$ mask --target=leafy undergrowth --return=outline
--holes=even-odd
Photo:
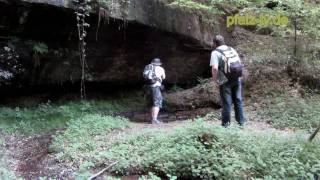
[[[71,101],[66,103],[65,101],[52,103],[50,102],[28,107],[24,105],[15,108],[2,106],[0,109],[0,133],[0,139],[9,133],[27,135],[33,135],[42,132],[54,133],[56,135],[49,150],[56,153],[57,160],[67,162],[75,162],[70,166],[74,167],[79,165],[86,166],[84,159],[90,157],[90,152],[95,152],[92,150],[98,150],[99,145],[105,143],[105,137],[111,130],[124,128],[128,126],[128,120],[124,118],[113,116],[117,113],[129,109],[142,107],[146,101],[140,95],[135,93],[134,96],[130,95],[122,95],[116,99],[102,100]],[[7,150],[2,141],[0,141],[0,179],[18,179],[8,166],[9,157],[6,152]]]
[[[312,95],[314,96],[304,98],[300,97],[288,96],[279,96],[274,98],[272,103],[268,104],[260,113],[266,116],[270,116],[270,121],[275,127],[279,128],[283,128],[308,129],[312,129],[318,126],[320,122],[320,103],[319,105],[320,99],[320,95]]]
[[[188,123],[185,127],[175,129],[169,132],[165,131],[144,131],[133,135],[128,134],[117,140],[111,144],[111,148],[99,154],[95,162],[99,166],[99,162],[104,162],[119,161],[112,169],[112,172],[119,174],[147,174],[151,172],[163,177],[195,178],[208,179],[235,179],[233,178],[247,179],[252,177],[257,178],[273,179],[288,178],[303,178],[312,179],[320,175],[320,139],[318,138],[311,143],[307,142],[302,134],[283,136],[271,133],[256,133],[233,127],[226,129],[198,119],[197,121]]]
[[[260,119],[256,119],[256,121],[264,121],[271,124],[276,128],[281,128],[302,129],[311,130],[319,125],[320,121],[319,116],[320,118],[320,103],[319,105],[320,98],[319,94],[307,91],[307,89],[298,85],[290,86],[291,79],[287,77],[283,74],[278,74],[280,75],[273,77],[279,80],[263,78],[259,81],[256,81],[252,87],[244,90],[248,92],[244,92],[248,98],[247,104],[253,107],[256,112],[264,118]]]
[[[77,167],[81,165],[85,166],[86,163],[85,160],[101,150],[100,147],[105,147],[108,142],[106,136],[113,130],[117,129],[121,129],[129,126],[128,120],[124,118],[120,117],[116,117],[104,115],[97,115],[85,115],[81,117],[73,119],[67,123],[67,129],[62,133],[56,136],[50,148],[51,151],[57,153],[57,158],[59,161],[70,162],[72,166]]]

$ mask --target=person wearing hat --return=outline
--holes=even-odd
[[[231,113],[232,104],[234,104],[235,118],[239,125],[241,126],[244,124],[245,120],[243,111],[241,89],[241,78],[243,65],[241,64],[241,60],[238,54],[235,49],[226,45],[223,36],[218,35],[213,38],[212,45],[214,49],[211,54],[210,64],[211,68],[213,81],[219,85],[220,94],[222,109],[221,116],[222,122],[222,126],[226,127],[230,125]],[[238,71],[231,71],[238,68],[240,73],[235,73]],[[230,61],[236,63],[232,63],[233,67],[231,69]]]
[[[151,120],[152,124],[158,124],[161,122],[158,120],[158,116],[160,109],[161,108],[162,108],[163,97],[162,96],[161,90],[163,86],[162,87],[162,82],[165,78],[166,77],[164,68],[161,67],[162,64],[160,59],[158,58],[154,58],[151,62],[152,67],[152,71],[155,81],[148,86],[149,90],[151,107],[150,113],[151,117]]]

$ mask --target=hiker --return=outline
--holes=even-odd
[[[212,44],[214,50],[212,51],[211,55],[210,64],[212,71],[212,75],[213,81],[219,85],[220,94],[222,109],[221,116],[222,122],[222,126],[226,127],[230,125],[231,111],[232,103],[234,104],[235,118],[240,126],[244,125],[245,120],[243,110],[242,104],[241,85],[241,79],[243,67],[239,56],[237,52],[233,48],[226,45],[223,36],[219,35],[214,37]]]
[[[149,102],[151,105],[150,116],[151,114],[151,120],[152,124],[159,124],[160,122],[158,119],[158,114],[162,105],[163,98],[161,92],[163,89],[162,81],[165,79],[165,71],[161,66],[162,64],[160,59],[158,58],[154,58],[149,65],[146,66],[143,72],[143,76],[144,78],[147,82],[149,98]]]

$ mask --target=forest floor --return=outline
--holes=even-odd
[[[73,169],[67,164],[57,162],[55,155],[49,152],[49,146],[52,141],[53,137],[57,132],[56,130],[53,131],[45,132],[28,136],[16,134],[2,134],[5,140],[6,156],[6,160],[9,165],[10,169],[20,176],[26,179],[32,179],[40,177],[55,177],[58,179],[69,179],[75,169]],[[198,109],[174,113],[161,112],[159,118],[163,123],[158,125],[150,124],[148,121],[149,114],[146,112],[136,111],[138,112],[122,113],[130,119],[130,127],[123,130],[115,131],[108,135],[108,139],[104,141],[111,141],[120,137],[126,134],[134,134],[146,129],[163,130],[169,131],[175,128],[183,126],[186,122],[185,120],[196,117],[205,116],[209,113],[212,113],[206,118],[213,124],[220,124],[219,117],[219,110],[210,108],[202,108]],[[251,111],[252,107],[246,105],[245,110],[248,122],[244,125],[244,130],[259,132],[274,132],[282,135],[286,135],[294,133],[294,130],[289,128],[283,129],[278,129],[267,123],[254,121],[254,119],[261,118],[258,114],[253,111]],[[139,176],[125,176],[121,179],[139,179]],[[234,118],[232,123],[235,123]]]
[[[242,130],[259,134],[270,133],[274,133],[280,136],[290,136],[302,131],[306,143],[310,133],[316,126],[318,122],[319,95],[316,94],[304,97],[297,87],[289,85],[290,80],[282,80],[282,83],[276,83],[272,80],[257,82],[254,87],[245,87],[244,97],[245,99],[244,110],[247,121]],[[57,158],[57,153],[50,150],[50,146],[54,143],[55,138],[66,131],[69,127],[59,126],[59,127],[41,131],[27,135],[17,131],[9,133],[4,132],[0,133],[0,138],[3,142],[0,148],[4,154],[3,159],[0,163],[4,164],[16,175],[28,180],[43,177],[52,177],[56,179],[70,179],[78,169],[69,160],[59,161]],[[202,118],[211,125],[218,125],[221,123],[220,118],[220,110],[217,105],[210,105],[210,103],[205,107],[196,107],[192,109],[177,110],[169,112],[167,107],[159,113],[159,118],[163,123],[158,125],[150,124],[150,120],[148,111],[143,105],[121,111],[116,113],[104,112],[107,107],[112,108],[114,105],[104,107],[103,104],[96,103],[97,106],[90,107],[96,112],[108,115],[115,115],[124,117],[129,120],[129,124],[126,128],[112,130],[109,134],[100,137],[105,142],[112,142],[117,139],[126,135],[134,135],[146,130],[164,130],[169,132],[181,127],[198,118]],[[180,92],[187,93],[190,98],[194,100],[198,98],[203,99],[203,96],[198,96],[199,88],[195,87],[196,88]],[[70,107],[63,106],[56,108],[60,111],[50,111],[49,115],[54,114],[61,111],[61,107],[70,111]],[[124,176],[123,179],[139,179],[139,176]],[[56,107],[49,105],[44,112]],[[234,117],[234,113],[232,113],[232,124],[236,124]],[[92,171],[96,172],[102,167],[98,167]],[[208,87],[205,84],[200,87]],[[196,91],[191,93],[187,91]],[[23,111],[27,115],[27,111]],[[76,111],[74,114],[80,113]],[[41,116],[41,113],[36,116]],[[92,125],[90,123],[86,126]]]

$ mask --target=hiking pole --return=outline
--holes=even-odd
[[[320,130],[320,124],[317,129],[313,132],[309,138],[309,142],[311,142],[315,137]]]

